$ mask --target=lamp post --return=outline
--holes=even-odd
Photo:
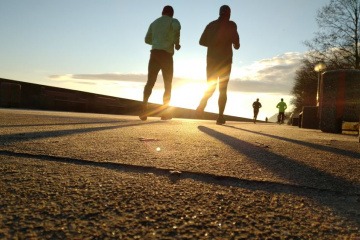
[[[319,63],[315,65],[314,69],[317,73],[318,71],[318,78],[317,89],[316,102],[316,106],[319,106],[319,100],[320,90],[320,86],[321,72],[325,70],[326,68],[326,67],[325,63],[321,62],[319,62]]]

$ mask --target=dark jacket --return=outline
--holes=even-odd
[[[261,103],[259,101],[255,101],[252,106],[253,106],[254,110],[257,110],[258,112],[259,108],[263,107],[262,106]]]
[[[199,41],[200,45],[204,46],[208,48],[207,55],[208,61],[210,57],[210,59],[223,62],[225,61],[231,63],[233,54],[232,51],[232,45],[237,50],[240,46],[239,35],[237,31],[237,26],[235,22],[220,18],[209,23],[206,27]]]

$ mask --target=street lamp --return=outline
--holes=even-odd
[[[326,67],[325,63],[321,62],[319,62],[319,63],[315,65],[314,69],[317,73],[318,71],[318,78],[317,89],[316,102],[316,106],[319,106],[319,102],[320,86],[321,72],[325,70],[326,68]]]

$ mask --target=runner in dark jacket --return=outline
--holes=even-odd
[[[225,109],[227,98],[227,87],[230,76],[231,70],[233,52],[232,47],[239,50],[240,44],[236,23],[230,20],[231,10],[229,6],[223,5],[220,9],[219,18],[216,20],[209,23],[206,27],[199,41],[200,45],[207,47],[207,79],[208,87],[197,109],[197,114],[201,116],[207,104],[208,99],[212,96],[219,82],[219,90],[220,94],[218,102],[219,110],[219,115],[217,120],[217,124],[225,124],[225,120],[223,114]]]
[[[260,102],[259,103],[259,98],[257,98],[257,99],[253,104],[254,117],[253,116],[254,123],[256,123],[257,117],[259,110],[262,106]]]

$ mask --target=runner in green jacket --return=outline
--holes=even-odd
[[[279,109],[278,122],[280,124],[284,123],[285,115],[285,110],[287,109],[287,105],[283,100],[283,98],[281,98],[281,100],[277,105],[276,107]]]

